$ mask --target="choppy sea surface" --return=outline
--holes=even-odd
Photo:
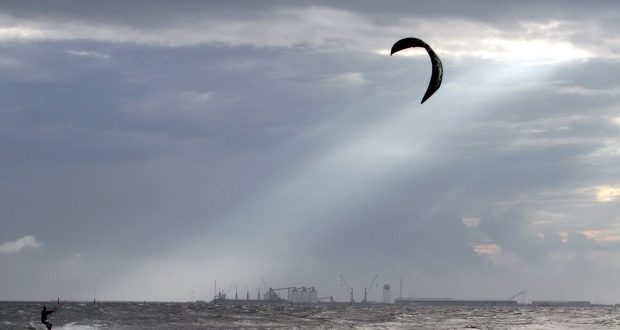
[[[620,329],[620,307],[537,307],[525,305],[510,307],[457,307],[374,305],[300,305],[296,306],[276,305],[231,305],[215,306],[204,303],[171,303],[104,302],[96,304],[86,303],[66,303],[64,308],[50,319],[56,329],[338,329],[342,328],[351,329]],[[55,303],[31,302],[0,302],[0,329],[46,329],[40,321],[40,311],[43,304],[53,309]]]

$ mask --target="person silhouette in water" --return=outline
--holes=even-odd
[[[52,329],[52,325],[48,320],[48,316],[54,313],[56,311],[47,311],[45,304],[41,312],[41,319],[42,323],[46,326],[48,330],[50,330]]]

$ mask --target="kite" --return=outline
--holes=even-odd
[[[425,48],[429,55],[432,63],[432,75],[426,92],[422,99],[421,104],[425,102],[429,98],[440,88],[443,76],[443,66],[441,60],[430,46],[420,39],[416,38],[405,38],[396,42],[392,47],[390,55],[405,49],[410,48],[421,47]]]

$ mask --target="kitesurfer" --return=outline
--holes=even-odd
[[[45,304],[41,312],[41,319],[42,323],[46,326],[48,330],[50,330],[52,329],[52,325],[48,320],[48,316],[56,312],[54,311],[47,311]]]

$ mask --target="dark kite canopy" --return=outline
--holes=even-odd
[[[399,51],[409,48],[421,47],[425,48],[429,55],[432,63],[432,73],[430,81],[428,87],[424,96],[422,99],[421,104],[423,103],[439,89],[441,85],[443,76],[443,66],[441,60],[430,46],[420,39],[416,38],[405,38],[396,42],[392,47],[391,51],[391,55]]]

